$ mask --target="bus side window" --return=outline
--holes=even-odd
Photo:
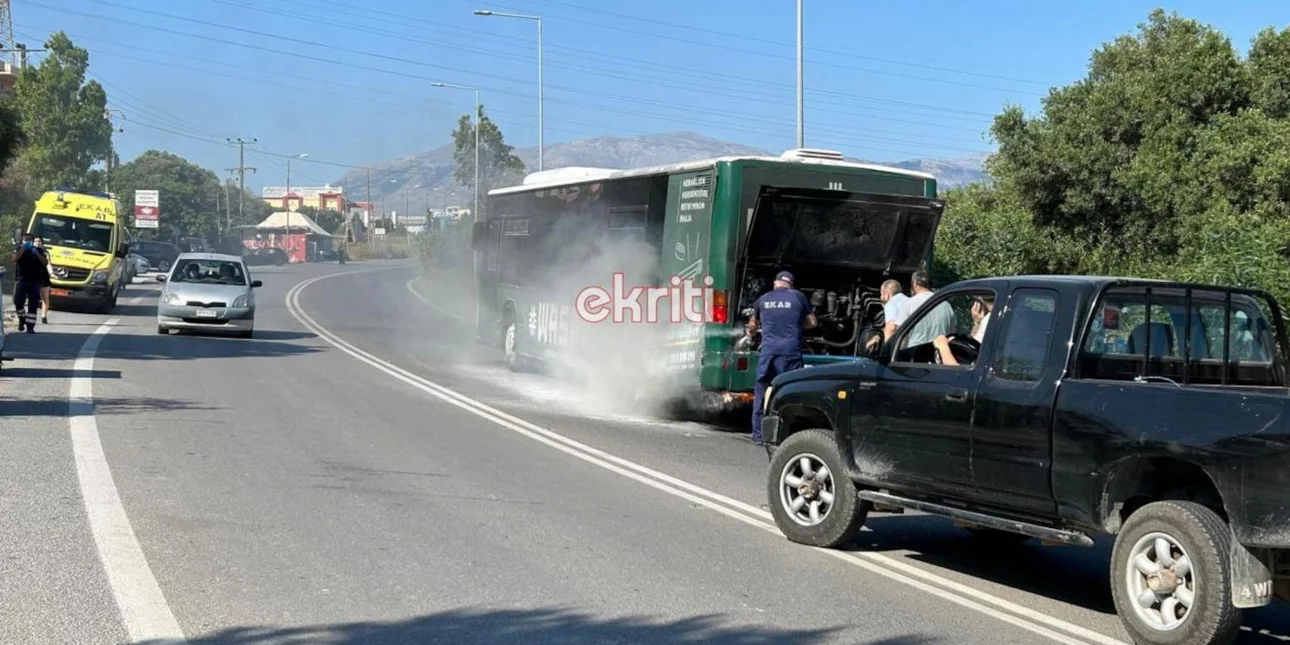
[[[487,228],[486,239],[484,245],[484,250],[486,261],[486,270],[491,272],[499,269],[499,247],[500,237],[499,233],[501,228],[499,220],[491,220],[487,222]]]
[[[503,219],[502,235],[499,251],[501,269],[499,279],[501,283],[518,286],[522,284],[521,276],[524,272],[522,265],[525,257],[529,231],[529,218],[524,218]]]
[[[647,220],[647,208],[644,204],[639,206],[622,206],[610,207],[608,215],[608,237],[611,242],[616,242],[624,240],[636,240],[640,241],[645,239]]]

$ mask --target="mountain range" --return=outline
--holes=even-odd
[[[778,156],[779,152],[771,152],[690,132],[672,132],[628,137],[603,136],[547,145],[545,156],[545,169],[575,166],[623,169],[670,164],[707,158],[737,155]],[[436,210],[448,205],[469,206],[473,198],[471,190],[457,185],[452,177],[454,167],[451,144],[436,149],[390,161],[370,165],[370,195],[380,211],[421,212],[428,206]],[[975,153],[958,158],[920,158],[889,162],[869,162],[932,173],[943,189],[985,180],[983,165],[989,153]],[[365,171],[351,171],[335,183],[346,187],[346,193],[354,200],[366,200],[368,176]],[[538,150],[533,147],[516,149],[516,153],[531,171],[536,170]]]

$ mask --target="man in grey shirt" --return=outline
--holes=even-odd
[[[904,346],[911,347],[932,342],[938,336],[952,334],[955,328],[955,317],[953,309],[948,302],[941,302],[929,314],[918,321],[915,328],[911,331]],[[894,319],[890,321],[900,327],[934,295],[930,285],[930,277],[926,271],[920,269],[911,276],[911,289],[914,295],[906,299],[899,308]]]

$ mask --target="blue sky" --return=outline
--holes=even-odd
[[[536,24],[531,21],[472,15],[477,8],[542,15],[545,47],[545,135],[547,144],[586,137],[689,130],[774,151],[795,147],[795,4],[793,0],[501,0],[369,0],[365,3],[319,0],[13,0],[13,19],[18,41],[35,48],[50,32],[62,29],[91,53],[91,75],[106,85],[112,108],[119,110],[117,146],[124,161],[149,148],[167,149],[223,174],[237,162],[237,149],[222,144],[228,137],[258,138],[248,149],[248,186],[283,183],[284,161],[261,152],[310,154],[292,165],[293,183],[335,181],[348,166],[379,162],[444,146],[457,118],[471,110],[473,94],[430,87],[433,80],[481,87],[484,105],[516,147],[537,144]],[[1287,26],[1283,0],[1142,2],[1138,0],[1086,0],[1070,3],[1017,0],[805,0],[806,144],[887,162],[914,157],[954,157],[994,148],[986,135],[991,116],[1010,103],[1035,111],[1048,88],[1083,76],[1090,51],[1141,23],[1156,5],[1207,22],[1226,32],[1243,52],[1258,29]]]

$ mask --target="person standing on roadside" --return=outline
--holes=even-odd
[[[755,445],[762,445],[761,424],[763,400],[766,389],[777,375],[803,367],[802,348],[804,330],[815,327],[817,323],[810,301],[802,292],[793,288],[793,275],[787,271],[781,271],[776,276],[773,290],[761,296],[756,303],[747,329],[750,334],[760,328],[761,340],[754,394],[751,440]]]
[[[37,314],[40,304],[40,274],[46,270],[43,260],[35,248],[32,235],[28,233],[22,236],[22,242],[12,259],[17,268],[17,278],[14,299],[15,307],[18,317],[18,330],[34,334],[37,320]],[[24,306],[26,311],[24,316]]]
[[[40,278],[41,322],[48,325],[49,302],[51,283],[51,262],[48,250],[45,248],[43,237],[37,236],[33,239],[34,247],[41,257],[43,262],[44,270],[41,274]]]

